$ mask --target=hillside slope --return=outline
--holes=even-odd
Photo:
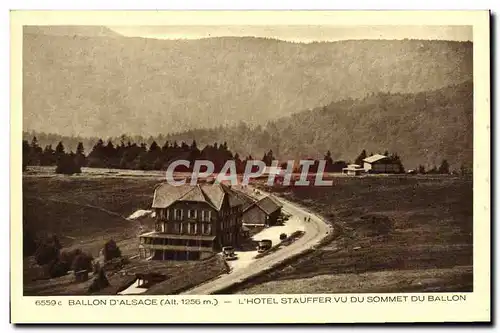
[[[244,154],[250,154],[259,158],[270,149],[280,160],[312,157],[317,158],[323,157],[327,150],[331,150],[332,158],[353,161],[364,148],[369,153],[382,153],[386,150],[397,153],[402,157],[404,166],[408,169],[415,168],[420,164],[430,167],[441,164],[442,159],[447,159],[452,168],[458,168],[463,164],[472,167],[473,145],[473,83],[469,81],[461,84],[436,90],[414,94],[373,94],[363,99],[334,102],[325,106],[302,112],[271,122],[265,127],[251,128],[243,124],[233,127],[210,130],[195,130],[167,137],[166,139],[189,141],[196,138],[198,144],[207,144],[226,141],[232,150]]]
[[[190,143],[194,139],[201,148],[208,144],[227,142],[229,149],[243,157],[249,154],[260,159],[264,153],[272,149],[274,156],[281,160],[313,157],[320,158],[330,149],[333,159],[353,161],[364,148],[369,153],[382,153],[386,150],[401,155],[405,168],[410,169],[422,164],[428,168],[439,165],[443,159],[447,159],[453,169],[458,169],[463,164],[468,167],[472,167],[473,143],[473,83],[469,81],[461,84],[431,91],[414,94],[373,94],[362,99],[351,99],[331,103],[325,106],[283,117],[264,126],[251,127],[244,123],[233,126],[221,126],[210,129],[196,129],[172,134],[153,137],[123,137],[124,141],[130,140],[137,143],[146,142],[149,146],[154,140],[161,146],[167,141],[184,141]],[[58,135],[24,132],[24,138],[29,141],[36,135],[42,147],[50,143],[54,148],[58,141],[63,141],[67,148],[74,150],[79,140],[85,144],[85,150],[88,154],[97,139],[71,138]],[[122,138],[114,138],[113,143],[118,144]]]
[[[229,125],[244,121],[254,125],[346,98],[360,98],[374,92],[410,93],[435,89],[472,79],[472,42],[402,40],[360,40],[305,44],[258,38],[213,38],[198,40],[161,40],[116,36],[105,31],[86,31],[80,34],[67,28],[58,35],[52,28],[50,36],[42,29],[27,29],[24,34],[23,73],[24,129],[58,133],[66,135],[99,136],[116,136],[125,133],[146,135],[176,132],[196,128],[209,128],[224,124]]]

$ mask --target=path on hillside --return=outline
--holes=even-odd
[[[305,234],[293,243],[261,258],[257,259],[248,266],[235,270],[228,274],[222,275],[216,279],[200,285],[181,294],[188,295],[206,295],[213,294],[232,285],[243,281],[263,271],[268,269],[292,256],[296,255],[303,252],[317,244],[325,237],[331,233],[331,228],[323,219],[313,213],[309,212],[295,204],[281,198],[279,198],[283,205],[283,210],[303,221]],[[305,222],[303,217],[310,217],[310,221]],[[249,195],[252,191],[244,191]],[[260,190],[257,190],[264,194],[268,194]]]

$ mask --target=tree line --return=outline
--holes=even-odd
[[[135,143],[122,141],[117,146],[109,139],[106,144],[102,139],[98,139],[88,155],[85,151],[82,141],[78,143],[75,152],[66,150],[63,142],[59,142],[54,149],[50,143],[43,148],[39,144],[35,135],[30,142],[23,140],[23,172],[27,166],[56,166],[56,173],[71,174],[80,173],[82,167],[127,169],[140,170],[166,170],[169,164],[174,161],[182,159],[190,161],[191,168],[180,166],[175,170],[187,172],[191,171],[195,160],[208,160],[214,163],[215,172],[219,172],[228,160],[234,160],[236,165],[237,173],[243,173],[247,161],[256,159],[251,154],[242,159],[239,154],[231,151],[226,142],[207,145],[200,150],[195,139],[189,144],[183,141],[179,144],[176,140],[171,141],[167,140],[161,147],[154,139],[149,146],[145,143]],[[423,174],[450,174],[450,164],[445,158],[438,167],[434,166],[427,170],[424,165],[420,165],[411,172]],[[325,167],[325,172],[342,172],[342,169],[348,166],[349,162],[342,160],[334,160],[329,149],[323,158],[326,162]],[[383,154],[388,157],[390,163],[399,165],[400,172],[404,174],[405,170],[400,155],[386,151]],[[268,166],[272,165],[273,161],[278,159],[270,148],[260,159]],[[364,159],[374,154],[369,154],[364,150],[354,159],[354,163],[362,167]],[[308,158],[316,162],[309,168],[310,172],[317,172],[319,165],[319,159]],[[467,168],[463,167],[453,173],[465,174],[470,173]],[[293,171],[300,172],[302,167],[296,166]],[[286,168],[286,161],[279,166]]]
[[[219,172],[228,160],[234,160],[236,165],[237,173],[243,173],[247,161],[256,159],[251,155],[241,158],[239,154],[231,151],[225,141],[221,144],[216,142],[199,149],[195,139],[189,145],[184,141],[180,142],[167,140],[161,147],[154,139],[150,145],[143,143],[133,143],[129,140],[126,144],[123,140],[117,146],[109,139],[106,144],[101,138],[97,140],[89,154],[85,154],[85,150],[82,142],[77,143],[76,151],[67,151],[63,142],[59,142],[54,149],[50,143],[43,148],[39,144],[35,135],[30,142],[23,140],[23,172],[28,165],[43,166],[56,166],[56,173],[71,174],[80,173],[82,167],[127,169],[138,170],[165,170],[174,161],[182,159],[190,161],[191,168],[180,166],[175,170],[187,172],[191,171],[195,160],[208,160],[214,163],[215,172]],[[451,172],[449,163],[445,158],[439,166],[433,166],[427,169],[422,164],[410,172],[422,174],[448,174],[453,173],[467,174],[471,171],[464,167]],[[334,160],[329,149],[323,158],[326,162],[325,167],[325,172],[342,172],[342,169],[348,166],[349,162],[342,160]],[[383,152],[390,162],[399,165],[400,174],[405,172],[401,157],[396,153]],[[274,154],[273,150],[269,149],[259,160],[263,161],[267,166],[271,166],[274,160],[278,159]],[[374,153],[368,154],[364,148],[361,153],[354,159],[354,163],[363,168],[363,160]],[[317,172],[319,165],[319,159],[308,158],[316,162],[309,168],[310,172]],[[302,167],[296,166],[293,171],[300,172]],[[286,168],[286,161],[279,166]]]
[[[56,165],[56,172],[66,174],[81,173],[81,167],[85,165],[86,158],[84,151],[83,144],[80,142],[77,147],[76,153],[72,151],[67,152],[62,142],[59,142],[54,149],[50,144],[46,145],[44,149],[41,148],[36,137],[33,138],[30,144],[27,140],[23,140],[22,153],[23,154],[22,161],[23,172],[28,165],[52,166]]]
[[[231,152],[226,142],[207,145],[201,150],[194,139],[189,145],[185,141],[180,142],[167,140],[161,147],[155,140],[149,146],[145,143],[135,143],[122,141],[117,146],[109,139],[106,144],[101,138],[97,141],[89,153],[85,154],[84,145],[79,141],[75,152],[66,150],[63,142],[59,142],[54,149],[51,144],[47,145],[42,149],[39,144],[36,136],[29,142],[23,139],[23,171],[28,165],[43,166],[56,166],[56,173],[72,174],[81,172],[81,167],[144,170],[165,170],[174,161],[182,159],[192,162],[199,160],[208,160],[214,163],[214,172],[219,172],[228,160],[235,160],[237,173],[242,173],[248,160],[262,160],[266,166],[271,166],[276,157],[271,148],[259,159],[249,155],[243,158],[237,153]],[[325,172],[341,172],[347,165],[347,161],[334,161],[331,152],[327,151],[324,157],[326,161]],[[179,166],[176,170],[185,172],[192,171],[193,162],[190,168]],[[314,164],[310,168],[311,173],[316,171],[320,161],[316,159]],[[300,171],[299,167],[293,171]]]

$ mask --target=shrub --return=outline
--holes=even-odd
[[[55,172],[59,174],[64,174],[71,175],[77,173],[81,173],[81,167],[76,162],[74,156],[70,155],[64,155],[58,160],[56,170]]]
[[[121,252],[119,248],[114,240],[110,240],[104,245],[103,252],[104,260],[107,261],[112,259],[121,257]]]
[[[73,249],[75,250],[67,251],[63,251],[60,253],[59,260],[65,265],[67,270],[70,270],[72,266],[72,264],[76,256],[80,255],[83,252],[79,249]]]
[[[104,269],[99,269],[99,271],[96,276],[93,280],[91,285],[89,286],[88,291],[91,293],[99,291],[104,288],[109,286],[110,285],[105,273]]]
[[[66,275],[68,270],[67,269],[66,264],[62,262],[59,259],[53,260],[49,266],[49,274],[51,278],[53,278],[60,277]]]
[[[125,265],[129,263],[129,261],[125,258],[119,257],[121,258],[114,258],[110,260],[106,261],[102,267],[107,271],[113,271],[122,269],[124,266]]]
[[[35,254],[37,249],[37,244],[36,239],[33,234],[30,230],[27,230],[24,226],[23,233],[23,256],[30,256]]]
[[[84,253],[80,253],[74,257],[71,267],[74,272],[85,270],[89,272],[93,271],[93,258],[91,255]]]
[[[45,265],[57,260],[59,255],[59,249],[53,245],[51,244],[41,243],[43,244],[40,244],[35,253],[35,259],[38,265]]]
[[[286,233],[281,233],[280,236],[280,240],[282,241],[286,239],[287,237]]]

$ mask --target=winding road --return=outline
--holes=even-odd
[[[305,234],[294,242],[287,246],[256,260],[247,266],[230,272],[206,283],[197,286],[189,290],[185,291],[182,295],[210,295],[229,287],[236,283],[241,282],[263,271],[268,269],[292,256],[299,254],[311,248],[317,244],[332,231],[330,226],[322,219],[318,216],[286,200],[279,198],[283,205],[283,210],[303,221]],[[310,221],[304,221],[304,217],[310,217]],[[268,194],[260,190],[262,194]]]

